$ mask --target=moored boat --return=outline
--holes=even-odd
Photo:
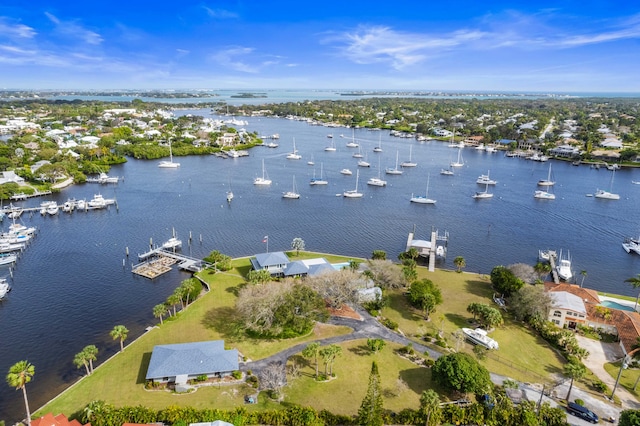
[[[498,342],[488,336],[486,331],[480,328],[473,329],[467,328],[462,328],[462,331],[467,339],[471,341],[472,343],[486,347],[488,349],[498,349],[499,347]]]

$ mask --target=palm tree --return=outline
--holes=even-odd
[[[636,277],[632,277],[625,280],[623,281],[629,283],[630,283],[633,288],[636,289],[640,287],[640,275],[639,273]],[[640,293],[639,293],[636,299],[634,310],[637,310],[638,300],[640,297]]]
[[[174,293],[168,296],[167,299],[167,304],[173,308],[173,316],[176,316],[176,305],[181,302],[180,301],[180,295],[174,292]]]
[[[425,426],[431,426],[439,424],[441,414],[440,401],[439,396],[433,389],[428,389],[422,393],[420,400],[420,411],[426,418]]]
[[[462,268],[463,268],[466,266],[466,262],[463,256],[457,256],[454,260],[453,262],[457,269],[457,272],[461,272]]]
[[[26,384],[30,382],[35,373],[35,367],[26,360],[22,360],[10,367],[9,372],[6,377],[6,380],[9,386],[17,388],[15,390],[22,389],[27,417],[27,424],[31,425],[31,418],[26,389]]]
[[[583,284],[585,279],[587,275],[587,271],[585,270],[581,270],[580,274],[582,278],[581,277],[581,282],[580,287],[583,287]]]
[[[189,298],[191,294],[191,293],[195,288],[195,284],[192,279],[186,279],[188,280],[184,280],[181,284],[181,286],[183,290],[183,295],[186,296],[186,305],[188,306],[189,302]]]
[[[97,360],[98,348],[94,345],[87,345],[83,350],[89,363],[91,374],[94,371],[93,362]]]
[[[80,368],[84,366],[86,370],[87,376],[91,374],[85,352],[83,351],[76,354],[75,355],[73,361],[74,365],[78,368]]]
[[[121,353],[124,349],[123,342],[127,337],[129,330],[123,325],[116,325],[110,333],[111,337],[115,340],[120,339],[120,341]]]
[[[319,366],[318,357],[320,354],[320,350],[321,350],[319,342],[313,342],[308,344],[306,348],[302,351],[302,355],[306,358],[315,358],[315,371],[316,369],[315,376],[317,381],[319,374]]]
[[[567,401],[569,401],[574,381],[574,380],[578,380],[582,378],[586,373],[586,367],[581,363],[569,363],[564,366],[564,374],[570,377],[571,380],[569,389],[566,398]]]
[[[159,318],[160,318],[161,322],[161,326],[163,323],[163,317],[164,315],[167,311],[167,306],[164,304],[157,304],[159,305],[155,305],[153,309],[153,313],[154,317]]]

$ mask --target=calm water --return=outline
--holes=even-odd
[[[36,366],[36,375],[27,390],[34,410],[80,377],[82,371],[72,365],[73,355],[92,343],[100,349],[99,360],[104,360],[119,349],[108,333],[117,323],[130,328],[130,341],[155,322],[151,308],[164,300],[187,275],[176,270],[153,281],[132,275],[130,266],[137,254],[147,250],[150,239],[159,244],[171,236],[173,228],[184,242],[184,251],[200,258],[215,249],[235,257],[250,255],[266,250],[261,238],[268,234],[270,251],[288,249],[294,237],[302,237],[308,249],[368,258],[374,249],[383,249],[393,260],[404,248],[408,232],[415,226],[418,238],[427,238],[431,227],[450,232],[448,259],[442,266],[452,268],[452,260],[459,255],[465,257],[468,271],[487,273],[497,264],[535,263],[538,249],[570,250],[576,273],[587,270],[585,285],[607,292],[634,294],[623,280],[640,272],[640,257],[626,254],[621,247],[623,237],[640,234],[637,212],[640,202],[640,186],[630,182],[640,180],[640,170],[617,171],[612,189],[621,195],[620,201],[606,201],[584,196],[601,188],[610,188],[611,172],[553,162],[556,201],[535,200],[532,195],[538,180],[547,176],[548,165],[467,149],[462,150],[465,164],[453,177],[439,175],[439,171],[457,157],[457,150],[437,141],[425,142],[390,137],[387,131],[356,130],[355,136],[372,167],[360,170],[359,189],[366,195],[361,199],[346,199],[335,195],[356,187],[356,150],[345,147],[352,130],[319,127],[282,119],[249,118],[248,130],[264,134],[280,133],[279,149],[254,148],[249,157],[224,160],[213,156],[176,158],[182,164],[178,170],[158,169],[156,161],[133,161],[113,168],[109,174],[126,178],[118,185],[77,184],[52,198],[61,203],[68,198],[90,198],[98,192],[117,199],[119,208],[51,217],[22,215],[23,223],[39,227],[39,234],[19,259],[8,299],[0,303],[0,370],[4,376],[12,364],[25,358]],[[387,188],[367,187],[367,178],[378,175],[378,167],[394,167],[397,150],[401,161],[409,158],[409,144],[418,167],[406,170],[402,176],[386,176]],[[0,419],[15,421],[24,415],[21,393],[5,385],[0,386]],[[479,187],[474,180],[488,170],[497,183],[494,199],[475,201],[471,196]],[[424,194],[428,173],[430,177],[429,197],[438,200],[435,206],[409,203],[411,193]],[[267,188],[255,187],[251,180],[261,173],[262,158],[273,185]],[[314,172],[319,175],[321,162],[330,184],[323,188],[307,185]],[[302,199],[283,200],[280,193],[290,190],[294,176]],[[287,160],[284,155],[293,149],[293,137],[303,160]],[[332,132],[338,152],[323,152]],[[225,194],[230,187],[236,195],[231,206],[226,205]],[[345,177],[338,172],[347,166],[355,172]],[[35,206],[45,199],[32,199],[23,205]],[[380,139],[384,152],[371,152]],[[313,157],[316,167],[306,164]],[[204,111],[184,111],[201,115]],[[191,232],[192,245],[186,245]],[[126,260],[126,247],[132,255]]]

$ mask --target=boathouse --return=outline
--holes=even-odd
[[[228,376],[239,368],[238,353],[237,349],[225,350],[223,340],[164,345],[158,345],[154,347],[145,379],[161,383],[173,382],[177,385],[185,385],[189,380],[205,375],[209,378]]]

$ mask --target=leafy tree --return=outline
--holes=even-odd
[[[549,310],[553,307],[553,302],[548,292],[545,293],[543,285],[532,285],[523,287],[512,294],[508,299],[508,303],[510,310],[517,320],[521,320],[528,321],[533,319],[538,320],[545,320],[549,314]]]
[[[296,250],[296,256],[298,256],[300,251],[304,251],[305,249],[305,243],[303,239],[301,238],[295,237],[297,238],[294,238],[291,244],[291,248],[292,250]]]
[[[485,392],[490,389],[491,383],[489,373],[487,369],[481,365],[472,357],[468,354],[460,352],[451,354],[444,355],[437,359],[432,368],[432,376],[436,383],[448,389],[466,393],[476,393]]]
[[[578,380],[585,376],[587,371],[585,366],[581,363],[574,363],[570,362],[564,365],[564,374],[571,379],[570,386],[567,395],[565,399],[569,402],[574,380]]]
[[[157,304],[159,305],[155,305],[153,309],[153,313],[154,317],[158,318],[161,320],[161,324],[163,324],[163,317],[164,315],[167,311],[167,306],[164,304]]]
[[[438,286],[428,279],[424,279],[419,281],[415,281],[411,284],[409,292],[409,299],[412,305],[422,310],[426,318],[429,318],[430,313],[434,311],[436,306],[443,302],[441,292]]]
[[[373,260],[386,260],[386,252],[382,250],[374,250],[371,258]]]
[[[417,272],[416,270],[417,264],[415,260],[408,258],[402,261],[402,272],[407,282],[412,282],[417,279]]]
[[[636,289],[640,287],[640,275],[639,273],[636,277],[632,277],[625,280],[623,281],[625,282],[630,283],[633,288]],[[637,310],[638,300],[640,297],[640,293],[639,293],[636,299],[634,310]]]
[[[23,391],[23,395],[27,418],[27,425],[31,425],[31,415],[29,407],[26,389],[26,385],[31,381],[35,373],[35,367],[26,360],[22,360],[11,366],[7,375],[6,380],[9,386],[13,387],[17,390],[20,389]]]
[[[463,256],[458,256],[454,258],[453,263],[456,267],[457,268],[457,272],[461,272],[464,267],[466,266],[466,262]]]
[[[314,358],[315,362],[315,377],[317,381],[319,374],[319,360],[318,358],[320,354],[320,344],[317,342],[313,342],[308,344],[306,348],[302,351],[302,355],[306,358]]]
[[[425,426],[435,426],[439,425],[442,415],[442,410],[440,406],[440,402],[439,395],[433,389],[430,389],[423,391],[423,392],[420,398],[420,413],[426,418],[425,422]]]
[[[384,424],[383,415],[383,404],[382,387],[377,364],[374,360],[372,364],[367,391],[359,409],[356,421],[358,425],[367,426],[381,426]]]
[[[352,272],[357,272],[361,263],[362,262],[352,259],[350,260],[349,261],[349,270],[354,271]]]
[[[121,352],[125,351],[124,350],[124,345],[123,343],[126,339],[128,335],[129,330],[123,325],[117,325],[111,330],[110,334],[114,341],[115,340],[119,339],[120,340],[120,344]]]
[[[383,349],[385,345],[385,341],[383,339],[375,338],[369,338],[371,339],[367,339],[367,346],[369,350],[373,353],[376,353]]]
[[[497,266],[493,268],[490,276],[493,287],[497,292],[505,297],[509,296],[516,291],[523,287],[525,283],[514,275],[514,273],[504,266]]]
[[[368,270],[370,273],[375,284],[383,289],[398,289],[406,287],[407,282],[400,268],[389,260],[371,260],[366,263],[368,263]]]
[[[640,425],[640,410],[627,409],[622,411],[618,423],[619,426],[636,426]]]

